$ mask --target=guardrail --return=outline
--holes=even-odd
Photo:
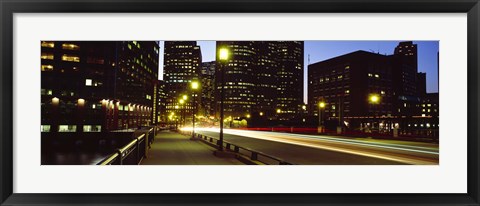
[[[116,152],[108,156],[96,165],[138,165],[143,158],[147,158],[148,150],[150,146],[153,142],[157,129],[155,127],[150,129],[145,133],[140,135],[123,147],[116,150]]]
[[[251,160],[260,162],[267,165],[295,165],[280,158],[269,155],[262,152],[256,151],[252,149],[234,144],[230,142],[224,140],[222,145],[221,146],[225,148],[225,150],[236,153],[237,154],[247,156]],[[211,144],[215,145],[216,148],[220,147],[220,143],[219,139],[209,136],[197,133],[195,133],[195,137],[203,140],[210,143]],[[187,132],[189,133],[191,136],[191,132]]]

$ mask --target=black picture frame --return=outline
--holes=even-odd
[[[479,194],[479,151],[478,130],[480,126],[478,122],[479,76],[479,20],[480,6],[478,0],[385,0],[381,1],[373,0],[339,0],[335,1],[327,0],[232,0],[228,1],[216,0],[98,0],[73,1],[59,0],[0,0],[1,24],[0,43],[1,47],[0,56],[1,67],[0,72],[1,83],[0,104],[1,123],[0,128],[0,160],[0,183],[1,205],[480,205]],[[468,192],[464,194],[266,194],[127,194],[25,194],[13,193],[13,132],[13,110],[14,106],[13,97],[13,14],[18,13],[61,13],[113,13],[117,12],[138,13],[145,13],[164,12],[169,13],[228,12],[251,13],[261,12],[274,13],[340,12],[353,13],[461,13],[468,13],[468,149]]]

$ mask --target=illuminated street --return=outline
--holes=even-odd
[[[439,163],[438,146],[436,144],[412,142],[389,140],[376,140],[364,138],[344,138],[328,136],[305,135],[273,132],[249,131],[244,130],[224,129],[224,135],[225,141],[275,156],[289,162],[296,164],[312,165],[316,164],[335,165],[341,165],[345,164],[349,165],[380,164],[406,164],[429,165],[435,165]],[[196,132],[209,136],[218,137],[218,129],[206,128],[196,128]]]
[[[235,164],[266,165],[439,165],[439,144],[440,138],[438,77],[439,41],[314,41],[310,40],[282,41],[139,41],[42,41],[40,58],[42,75],[41,96],[41,165],[68,165],[85,164],[108,165],[229,165]]]

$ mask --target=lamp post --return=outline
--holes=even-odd
[[[197,109],[196,100],[196,96],[195,92],[199,87],[199,83],[196,81],[192,81],[191,84],[192,93],[193,97],[193,106],[194,106],[193,110],[194,110],[192,114],[192,139],[195,139],[195,121]]]
[[[373,106],[376,105],[380,103],[380,96],[377,94],[370,94],[369,98],[368,99],[370,103],[371,105],[372,103],[372,109],[374,113],[373,115],[374,117],[374,123],[372,123],[372,130],[373,128],[373,124],[375,123],[376,115],[377,112],[375,111],[377,108]]]
[[[186,119],[185,116],[185,98],[181,99],[180,98],[179,102],[182,106],[182,126],[185,126]]]
[[[175,120],[175,130],[178,131],[178,118],[175,114],[173,117]],[[179,107],[178,105],[175,105],[175,108],[176,110],[180,108]]]
[[[221,91],[220,110],[220,129],[218,150],[223,152],[223,135],[224,109],[224,103],[225,93],[224,95],[225,80],[224,75],[225,77],[225,68],[223,64],[219,64],[221,65]],[[220,48],[219,51],[219,60],[226,64],[228,62],[229,54],[229,50],[226,48]]]
[[[321,101],[320,103],[319,101],[318,108],[318,114],[319,118],[318,118],[319,120],[318,133],[323,133],[323,128],[322,115],[322,111],[325,107],[326,106],[325,102]]]

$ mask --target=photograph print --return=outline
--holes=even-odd
[[[41,52],[41,165],[293,165],[439,165],[439,47],[439,41],[400,40],[396,41],[270,41],[266,40],[252,41],[64,41],[46,40],[40,42]]]

